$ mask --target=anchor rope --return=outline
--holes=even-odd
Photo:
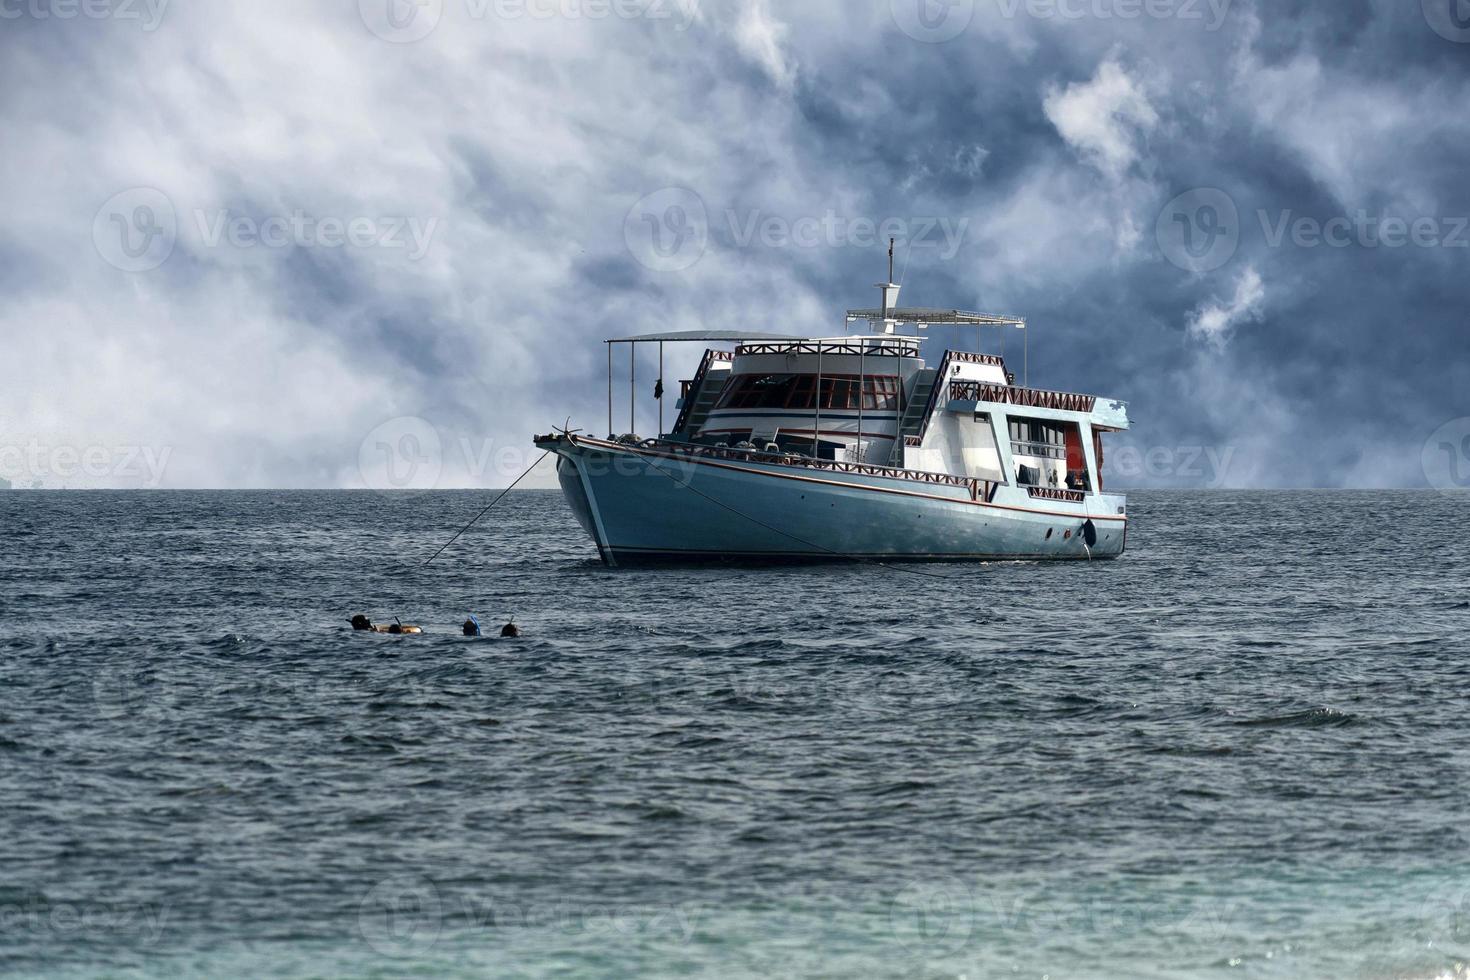
[[[512,490],[518,485],[543,461],[551,455],[551,451],[547,451],[527,468],[514,482],[507,487],[431,557],[421,567],[426,567],[439,557],[461,537],[466,533],[507,495]]]

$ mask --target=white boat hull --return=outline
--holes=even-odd
[[[1024,488],[996,487],[988,501],[967,486],[930,482],[904,471],[794,465],[731,454],[693,454],[665,446],[633,446],[577,437],[542,440],[540,445],[559,454],[558,476],[571,507],[609,565],[665,561],[827,561],[864,559],[888,561],[1076,560],[1116,558],[1127,548],[1124,497],[1090,493],[1081,501],[1035,499]]]

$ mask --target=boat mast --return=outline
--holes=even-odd
[[[817,371],[814,388],[814,422],[812,454],[812,458],[820,459],[821,388],[822,384],[822,344],[819,337],[816,343],[817,351]]]
[[[895,239],[891,238],[888,253],[888,278],[886,282],[879,285],[882,295],[882,322],[885,335],[896,334],[898,321],[889,319],[889,312],[896,307],[901,286],[894,282],[894,261]],[[905,388],[903,371],[904,367],[904,359],[901,344],[897,350],[897,411],[893,449],[890,455],[890,464],[896,460],[901,466],[903,459],[903,430]]]

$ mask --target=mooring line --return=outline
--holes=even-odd
[[[493,508],[544,460],[551,455],[551,451],[547,451],[532,464],[509,486],[503,490],[500,494],[463,528],[420,567],[426,567],[439,557]]]

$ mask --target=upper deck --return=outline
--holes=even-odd
[[[934,367],[922,356],[930,326],[1017,329],[1028,335],[1026,319],[953,309],[897,308],[898,284],[880,283],[882,307],[846,311],[847,332],[841,336],[794,336],[763,333],[696,333],[653,335],[609,341],[609,431],[613,412],[611,381],[614,344],[659,344],[661,373],[665,342],[729,341],[732,348],[707,348],[693,379],[683,382],[676,424],[663,439],[689,447],[882,468],[1029,487],[1060,493],[1084,492],[1101,485],[1101,434],[1129,427],[1125,404],[1088,395],[1029,387],[1029,344],[1022,340],[1021,384],[1000,355],[947,349]],[[631,416],[636,416],[635,356],[630,360]]]

